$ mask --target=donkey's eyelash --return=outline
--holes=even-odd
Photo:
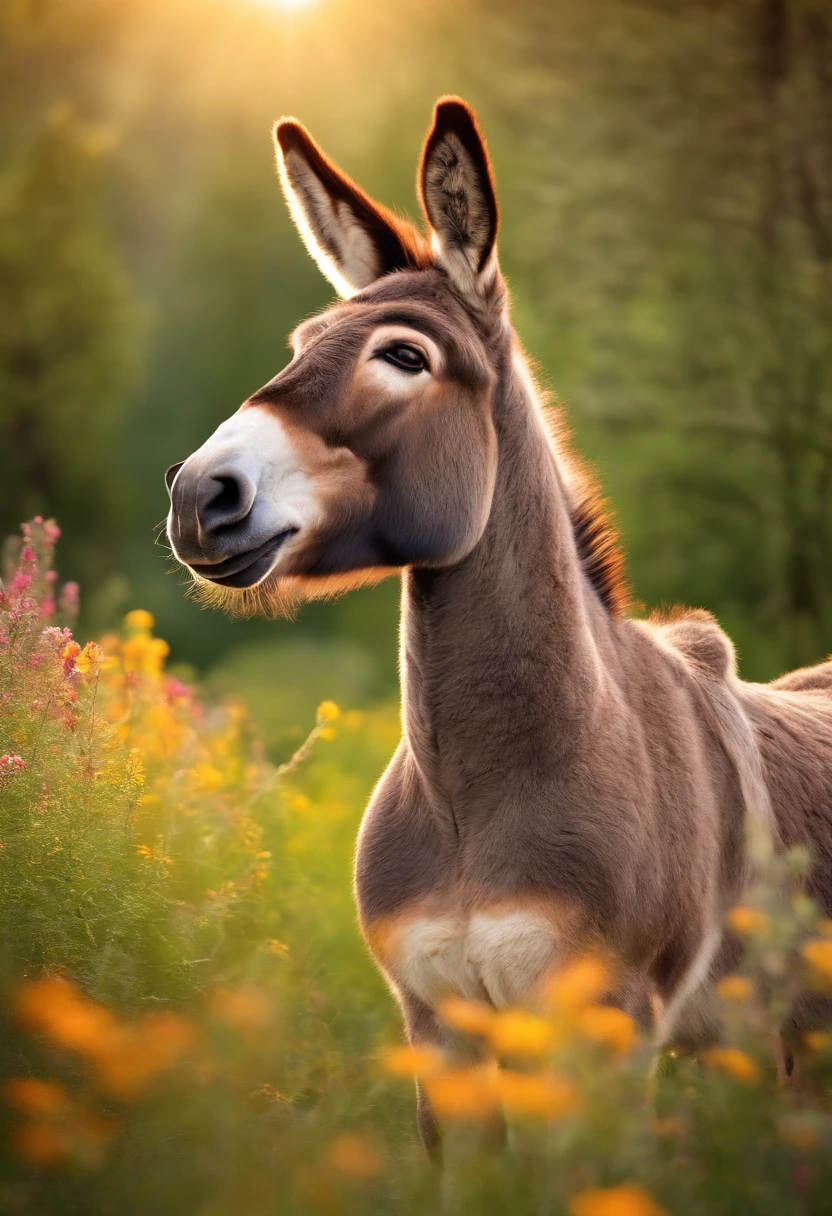
[[[390,344],[378,351],[374,357],[385,361],[408,374],[414,375],[430,369],[429,361],[425,353],[419,348],[407,343],[398,342]]]

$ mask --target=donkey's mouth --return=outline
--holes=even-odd
[[[273,564],[276,553],[288,538],[297,532],[298,528],[287,528],[252,550],[233,556],[217,563],[188,563],[191,570],[201,578],[221,586],[236,589],[246,589],[261,581],[269,572]]]

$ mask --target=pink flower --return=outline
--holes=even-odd
[[[28,563],[33,563],[37,559],[34,551],[28,543],[23,548],[21,554],[21,561]]]

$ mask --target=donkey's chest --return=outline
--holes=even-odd
[[[549,917],[535,911],[518,909],[498,912],[452,912],[440,915],[420,915],[401,917],[387,935],[383,953],[385,963],[399,983],[431,1007],[451,994],[490,1003],[497,1007],[533,1003],[542,979],[554,963],[557,950],[557,930]]]

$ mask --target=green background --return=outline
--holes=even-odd
[[[287,360],[286,334],[332,296],[291,226],[274,177],[270,124],[283,113],[295,113],[344,169],[385,202],[413,214],[416,157],[437,95],[458,91],[476,105],[493,154],[502,210],[500,257],[511,287],[515,324],[618,513],[636,600],[648,608],[680,601],[712,609],[735,638],[747,678],[764,679],[827,654],[832,636],[832,16],[823,0],[690,0],[685,5],[631,0],[532,1],[318,0],[301,9],[222,0],[5,0],[0,17],[0,532],[9,533],[35,511],[56,516],[62,526],[61,574],[83,586],[81,636],[105,630],[129,607],[149,608],[178,663],[191,666],[214,687],[247,695],[278,752],[308,723],[321,697],[362,705],[396,689],[396,582],[329,604],[308,606],[295,622],[230,622],[191,603],[155,532],[167,509],[163,469],[191,451]]]

